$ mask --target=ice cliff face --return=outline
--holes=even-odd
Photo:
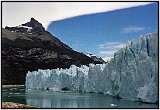
[[[73,65],[68,69],[59,69],[45,70],[41,70],[30,72],[28,72],[26,79],[26,89],[45,89],[60,90],[66,88],[73,91],[92,92],[107,94],[112,95],[117,97],[135,101],[135,100],[140,101],[152,103],[158,103],[158,33],[152,33],[144,36],[141,36],[138,42],[130,42],[126,47],[121,49],[113,55],[115,57],[105,64],[99,64],[95,65],[90,63],[89,67],[85,66],[78,67]]]

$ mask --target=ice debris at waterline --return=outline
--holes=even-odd
[[[60,69],[44,70],[40,70],[27,73],[26,80],[26,89],[41,89],[58,91],[67,88],[67,90],[75,91],[100,93],[112,95],[117,97],[135,101],[140,101],[152,103],[158,103],[158,33],[152,33],[141,37],[137,43],[131,42],[125,47],[120,50],[114,54],[114,58],[109,62],[105,64],[99,64],[95,65],[90,63],[89,67],[85,66],[78,67],[73,65],[68,69]]]

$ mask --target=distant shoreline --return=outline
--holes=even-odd
[[[22,86],[26,86],[24,85],[2,85],[2,87],[11,87]]]

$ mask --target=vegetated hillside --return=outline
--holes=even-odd
[[[2,68],[2,84],[24,84],[25,82],[26,73],[29,71],[32,71],[40,69],[44,69],[63,68],[67,68],[71,65],[73,64],[79,66],[83,64],[83,65],[87,65],[90,63],[103,63],[99,61],[95,61],[87,56],[74,50],[46,31],[42,24],[33,18],[31,18],[30,22],[14,27],[5,27],[5,29],[2,29],[2,63],[1,62]]]

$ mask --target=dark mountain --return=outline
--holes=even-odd
[[[24,84],[25,82],[26,73],[29,71],[34,71],[40,69],[45,69],[64,68],[68,68],[73,64],[78,66],[83,65],[87,65],[90,63],[103,63],[99,61],[98,62],[87,56],[74,50],[46,31],[42,24],[33,18],[31,18],[30,22],[14,27],[5,27],[5,29],[2,29],[2,45],[1,43],[2,49],[2,64],[1,62],[2,68],[2,84]]]

